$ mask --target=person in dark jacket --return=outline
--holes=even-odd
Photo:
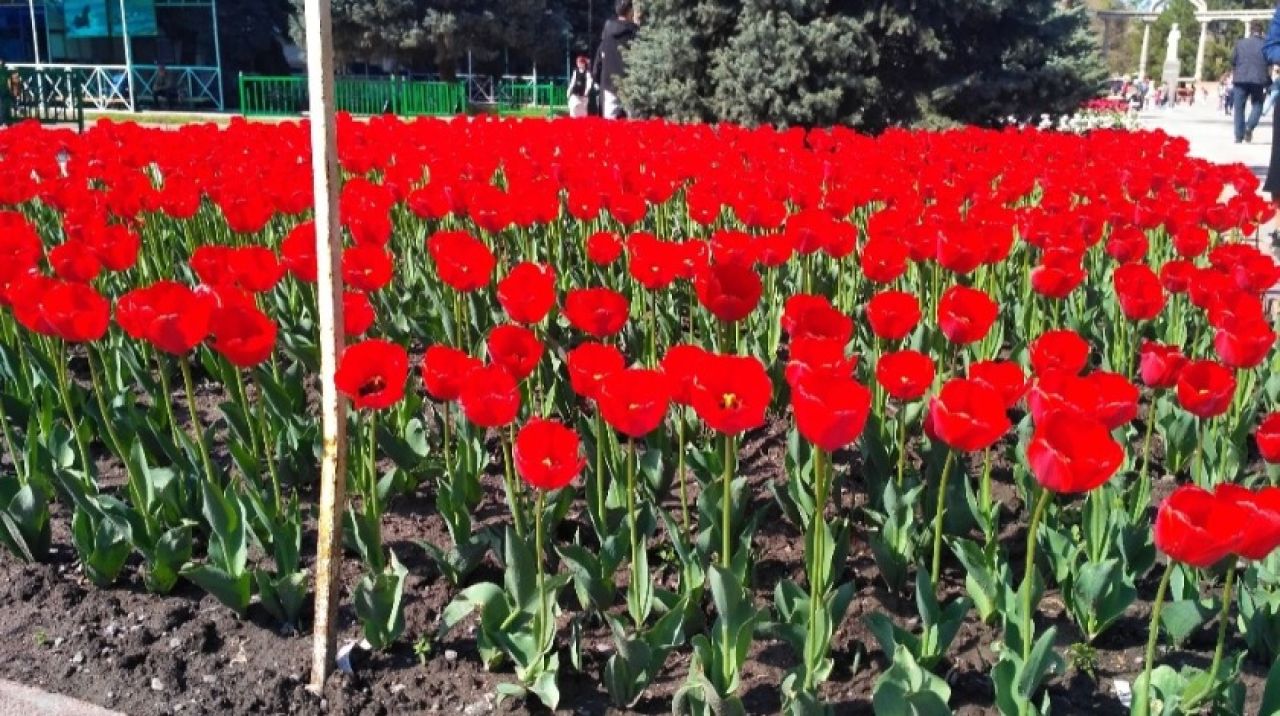
[[[570,117],[577,118],[587,117],[588,113],[590,95],[595,88],[594,80],[589,65],[588,58],[584,55],[578,57],[575,69],[570,77],[568,91],[568,106]]]
[[[1251,27],[1249,35],[1237,42],[1233,55],[1233,101],[1236,143],[1252,140],[1252,134],[1261,119],[1266,90],[1270,80],[1268,63],[1263,53],[1264,41],[1259,33]],[[1246,102],[1251,103],[1251,111],[1246,122],[1245,111]]]
[[[1275,107],[1272,124],[1273,128],[1273,136],[1268,175],[1263,187],[1263,191],[1270,193],[1275,204],[1280,210],[1280,102]],[[1274,16],[1264,43],[1263,52],[1265,61],[1274,65],[1280,65],[1280,2],[1278,2]],[[1272,237],[1273,244],[1280,238],[1273,232]]]
[[[596,56],[595,71],[602,94],[602,115],[608,119],[616,119],[625,118],[626,113],[618,96],[619,81],[626,75],[626,68],[622,53],[639,31],[635,16],[635,11],[631,0],[618,0],[616,7],[616,17],[608,20],[604,25],[600,46]]]

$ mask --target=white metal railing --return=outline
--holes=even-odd
[[[150,64],[132,64],[132,97],[126,76],[128,68],[124,65],[45,63],[39,64],[24,63],[10,65],[16,68],[76,71],[81,79],[86,109],[135,111],[148,102],[154,103],[157,99],[153,87],[157,78],[158,66]],[[220,68],[207,66],[166,66],[166,71],[172,75],[178,96],[186,103],[193,105],[208,105],[219,110],[225,108]]]

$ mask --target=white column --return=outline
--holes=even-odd
[[[35,9],[34,0],[28,0],[30,20],[33,42],[34,61],[38,69],[41,64],[41,58],[39,46],[39,39]]]
[[[1145,80],[1148,61],[1150,45],[1150,39],[1152,23],[1144,20],[1143,38],[1141,47],[1140,60],[1140,66],[1138,70],[1138,80]]]
[[[1208,23],[1202,21],[1200,24],[1200,32],[1197,50],[1194,80],[1197,84],[1203,80],[1203,74],[1207,41],[1208,37]]]
[[[121,23],[125,54],[126,75],[125,80],[127,85],[128,97],[128,106],[130,111],[136,111],[137,107],[135,99],[133,76],[133,69],[131,45],[128,26],[127,11],[125,4],[125,0],[119,0],[119,4],[121,15]]]

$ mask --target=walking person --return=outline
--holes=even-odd
[[[1271,83],[1263,107],[1262,114],[1264,117],[1271,113],[1275,104],[1280,98],[1280,67],[1273,67],[1271,73]]]
[[[568,101],[568,107],[571,118],[582,118],[588,116],[589,98],[596,85],[590,69],[587,56],[578,56],[576,66],[569,80]]]
[[[621,119],[626,117],[626,112],[618,95],[619,81],[625,77],[626,71],[623,51],[638,33],[639,27],[636,21],[632,0],[618,0],[615,7],[616,17],[609,19],[604,25],[600,46],[596,56],[596,71],[602,95],[602,115],[607,119]]]
[[[1280,214],[1280,120],[1280,104],[1274,110],[1272,125],[1273,136],[1268,174],[1262,190],[1271,194],[1273,202]],[[1274,65],[1280,65],[1280,3],[1279,1],[1263,47],[1264,61]],[[1272,236],[1273,246],[1280,243],[1280,235],[1273,231]]]
[[[1261,119],[1266,89],[1270,79],[1268,63],[1263,53],[1264,41],[1261,35],[1251,26],[1248,35],[1236,43],[1233,55],[1233,104],[1235,139],[1236,144],[1251,141],[1253,133]],[[1246,103],[1250,104],[1250,113],[1247,120],[1245,114]]]

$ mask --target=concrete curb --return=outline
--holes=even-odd
[[[119,712],[109,710],[90,704],[66,697],[46,692],[9,681],[0,680],[0,716],[125,716]]]

